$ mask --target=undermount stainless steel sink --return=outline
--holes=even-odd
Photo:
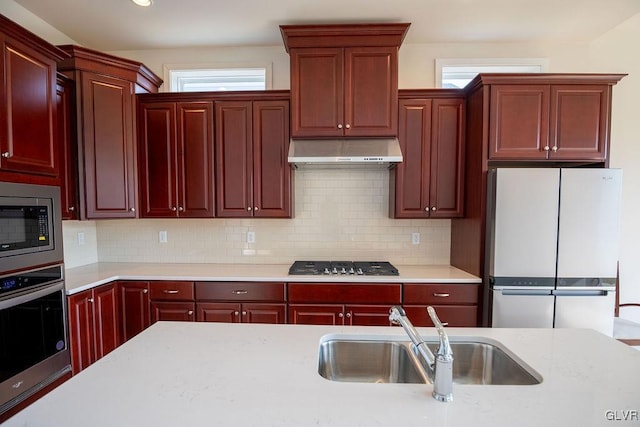
[[[335,335],[323,338],[320,344],[318,373],[331,381],[377,383],[426,383],[431,382],[422,361],[413,351],[411,342],[394,340],[387,338],[357,337],[341,338]],[[453,371],[453,380],[455,384],[512,385],[530,385],[542,383],[542,378],[537,372],[520,360],[499,342],[484,338],[472,338],[450,337],[450,344],[454,354]],[[438,345],[434,337],[433,343],[429,342],[429,346],[434,353]]]

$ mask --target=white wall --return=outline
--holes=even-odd
[[[616,72],[629,74],[614,88],[611,138],[611,166],[624,169],[622,204],[623,202],[620,268],[620,302],[640,302],[640,251],[637,246],[640,241],[640,222],[637,218],[640,211],[640,115],[638,105],[638,94],[640,94],[640,59],[638,43],[640,42],[640,13],[633,17],[598,39],[590,47],[590,69],[595,72]],[[621,316],[633,319],[640,322],[640,308],[628,308],[621,311]]]

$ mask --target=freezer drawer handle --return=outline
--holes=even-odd
[[[508,289],[504,289],[500,291],[503,295],[514,296],[543,296],[548,295],[548,296],[552,295],[552,290],[536,290],[528,289],[524,290]]]
[[[593,296],[597,297],[602,296],[607,296],[609,291],[605,290],[555,290],[551,293],[556,296]]]

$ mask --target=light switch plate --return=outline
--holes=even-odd
[[[168,241],[168,236],[167,231],[159,231],[159,242],[162,243],[167,243]]]

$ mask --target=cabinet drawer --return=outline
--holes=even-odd
[[[288,292],[289,302],[298,303],[324,303],[363,304],[361,303],[398,304],[401,302],[401,285],[392,283],[379,283],[357,284],[335,283],[289,283],[288,288]]]
[[[477,304],[479,297],[479,285],[473,284],[404,284],[404,304],[425,304],[436,305],[459,304]]]
[[[452,327],[477,327],[477,317],[478,311],[476,305],[433,305],[440,320],[445,326]],[[403,307],[408,317],[415,326],[432,327],[434,326],[426,310],[426,306],[422,305],[405,305]]]
[[[196,282],[195,287],[196,300],[241,301],[285,301],[285,283],[256,282]]]
[[[157,282],[150,282],[149,291],[151,300],[194,300],[194,282],[178,281],[159,281]]]

